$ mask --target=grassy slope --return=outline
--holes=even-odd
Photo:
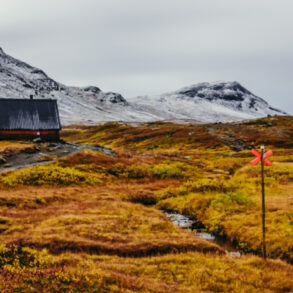
[[[186,233],[170,223],[164,214],[151,207],[145,207],[131,202],[123,201],[119,192],[128,186],[122,186],[118,188],[103,187],[89,188],[84,187],[48,189],[44,188],[0,192],[0,197],[2,201],[2,208],[1,212],[2,222],[6,221],[2,228],[7,227],[2,236],[2,243],[42,248],[46,248],[52,253],[60,253],[66,251],[83,252],[124,256],[138,256],[163,254],[180,251],[210,251],[221,253],[221,249],[214,245]]]
[[[209,231],[226,237],[237,246],[245,250],[261,253],[261,239],[259,166],[253,167],[248,164],[253,159],[248,149],[252,147],[257,147],[262,143],[274,150],[273,166],[266,169],[266,189],[268,214],[267,218],[268,236],[268,252],[271,257],[278,257],[293,261],[292,198],[293,151],[292,147],[293,135],[292,117],[272,117],[240,124],[177,125],[170,123],[151,123],[134,127],[112,123],[103,125],[99,127],[87,127],[79,129],[72,127],[64,132],[66,138],[79,136],[81,141],[104,144],[121,150],[142,153],[147,156],[189,164],[192,168],[193,176],[187,176],[189,181],[201,184],[214,185],[213,190],[197,190],[185,188],[185,183],[178,189],[168,189],[160,194],[156,194],[154,200],[158,207],[187,214],[204,223]],[[228,190],[222,191],[216,178],[222,178],[233,187]],[[201,183],[202,177],[215,178],[214,182]]]
[[[273,167],[267,170],[268,252],[271,257],[292,260],[292,176],[293,172],[292,117],[273,117],[243,124],[179,125],[168,123],[151,123],[134,127],[113,123],[95,127],[70,127],[63,130],[63,139],[105,145],[115,149],[116,154],[114,158],[90,151],[85,151],[45,166],[26,169],[1,175],[0,206],[0,226],[2,245],[0,249],[0,287],[3,292],[77,292],[200,292],[204,291],[225,292],[288,292],[293,289],[292,278],[292,266],[279,260],[270,260],[266,263],[256,256],[233,258],[223,255],[221,248],[173,226],[158,209],[163,208],[191,215],[206,225],[207,229],[216,234],[223,235],[243,249],[260,253],[260,205],[258,168],[247,165],[252,158],[247,148],[264,143],[274,150]],[[2,141],[0,153],[11,149],[11,143]],[[17,247],[29,247],[44,251],[40,252],[27,248],[21,249]]]

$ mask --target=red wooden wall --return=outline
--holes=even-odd
[[[1,140],[18,139],[20,140],[25,139],[33,139],[39,137],[44,140],[56,141],[60,138],[58,130],[41,130],[37,131],[27,130],[0,130],[0,138]]]

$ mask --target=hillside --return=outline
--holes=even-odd
[[[46,98],[57,99],[63,125],[76,124],[94,124],[98,122],[115,121],[131,122],[164,121],[174,121],[221,122],[238,121],[263,117],[270,115],[285,115],[285,112],[271,107],[267,102],[253,94],[236,82],[203,83],[184,88],[180,90],[155,97],[144,96],[126,100],[121,94],[112,92],[104,92],[96,86],[78,87],[67,86],[52,79],[43,71],[8,55],[0,47],[0,98]]]
[[[145,109],[169,120],[195,120],[201,122],[221,122],[238,121],[263,117],[270,115],[285,115],[285,112],[272,107],[264,100],[251,93],[237,82],[216,82],[214,83],[202,83],[183,88],[177,91],[160,95],[156,97],[151,97],[145,96],[136,98],[132,100],[137,109]]]
[[[43,71],[8,55],[0,48],[0,98],[30,98],[30,96],[36,98],[57,99],[60,111],[61,120],[63,124],[90,124],[94,122],[109,121],[129,121],[158,120],[157,116],[141,111],[136,111],[120,94],[111,92],[104,92],[96,86],[90,86],[82,88],[76,87],[70,87],[55,81],[51,78]]]
[[[293,121],[291,116],[279,116],[237,123],[182,124],[159,122],[142,123],[135,126],[121,123],[107,123],[96,126],[67,126],[61,132],[63,143],[43,143],[0,141],[0,150],[0,291],[5,292],[205,292],[291,292],[293,288],[292,280],[293,244],[292,224],[293,208],[292,196],[293,186]],[[252,146],[258,149],[262,143],[275,154],[271,157],[274,165],[265,168],[267,216],[267,262],[261,258],[261,215],[260,166],[250,166]],[[17,170],[12,167],[20,167],[21,160],[34,165]],[[179,228],[189,223],[192,230]],[[172,216],[182,220],[177,223]]]

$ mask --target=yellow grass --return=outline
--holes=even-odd
[[[0,181],[0,292],[289,292],[293,291],[292,276],[293,242],[293,197],[293,156],[292,133],[293,125],[291,117],[273,117],[237,124],[181,125],[170,123],[145,123],[136,127],[115,123],[89,127],[73,126],[65,128],[62,133],[62,139],[104,145],[115,149],[114,157],[91,151],[83,151],[50,164],[1,174]],[[236,259],[224,254],[224,250],[216,244],[200,239],[192,233],[174,226],[159,209],[164,209],[192,216],[195,220],[204,224],[207,230],[226,239],[244,251],[261,254],[261,207],[259,167],[253,167],[248,164],[253,158],[248,148],[257,147],[262,143],[274,150],[273,167],[266,167],[267,247],[269,259],[265,262],[259,256],[244,255]],[[14,153],[35,146],[18,142],[0,142],[0,152]]]
[[[2,246],[0,250],[0,263],[2,271],[0,275],[0,289],[5,292],[130,292],[215,292],[291,292],[293,285],[292,266],[279,261],[269,260],[265,262],[257,257],[249,256],[236,259],[231,257],[197,253],[171,254],[164,256],[141,258],[123,258],[115,256],[99,256],[84,254],[68,253],[57,256],[52,256],[45,251],[39,252],[29,249],[6,248]],[[6,256],[6,264],[1,263]]]
[[[19,190],[14,192],[5,190],[0,193],[2,223],[10,223],[9,228],[2,233],[2,243],[13,244],[49,249],[51,253],[59,253],[65,251],[87,252],[98,254],[114,254],[124,256],[134,256],[153,255],[184,251],[211,251],[222,253],[221,249],[215,245],[200,239],[176,227],[168,220],[166,216],[152,207],[147,207],[137,204],[123,201],[123,196],[116,193],[116,189],[103,187],[99,188],[76,188]]]

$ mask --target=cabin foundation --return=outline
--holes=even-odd
[[[42,130],[38,131],[26,130],[0,130],[0,140],[32,140],[37,138],[41,138],[42,140],[49,141],[56,141],[60,140],[59,130]]]

